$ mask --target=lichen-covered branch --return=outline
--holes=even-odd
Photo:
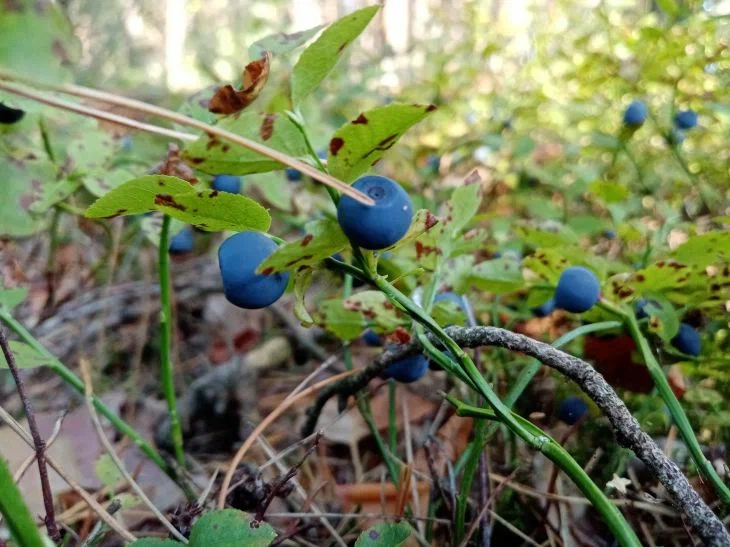
[[[616,393],[600,374],[588,363],[554,348],[550,345],[504,329],[493,327],[449,327],[446,332],[461,347],[495,346],[523,353],[536,359],[574,381],[596,404],[607,417],[620,445],[632,450],[666,489],[676,509],[685,516],[688,522],[707,545],[718,546],[730,546],[730,534],[721,522],[691,486],[679,467],[666,456],[649,435],[642,431],[639,424]],[[326,402],[334,396],[348,397],[363,388],[392,362],[422,349],[415,338],[410,343],[385,351],[371,364],[358,373],[322,391],[308,412],[308,417],[302,432],[305,436],[314,431],[319,416]]]

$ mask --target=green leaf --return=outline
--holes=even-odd
[[[361,533],[356,542],[354,547],[400,547],[408,540],[411,535],[412,530],[409,524],[405,522],[395,523],[389,522],[385,522],[372,527]]]
[[[352,340],[360,336],[363,330],[367,325],[361,313],[346,308],[341,299],[331,299],[321,303],[317,319],[318,323],[329,332],[333,334],[344,341]]]
[[[680,14],[680,7],[676,0],[656,0],[657,6],[666,14],[671,17],[675,17]]]
[[[96,197],[100,197],[129,180],[135,177],[133,173],[124,168],[115,168],[111,169],[104,169],[87,173],[82,179],[82,183],[89,192]]]
[[[375,290],[363,291],[351,296],[343,301],[343,306],[347,309],[361,314],[364,322],[370,323],[377,333],[391,332],[399,326],[403,324],[403,322],[394,306],[381,291]]]
[[[0,493],[0,512],[5,520],[5,526],[9,529],[11,537],[20,545],[24,547],[44,547],[44,543],[39,533],[32,516],[15,482],[5,459],[0,456]]]
[[[481,206],[482,194],[481,184],[478,182],[459,187],[453,191],[450,199],[446,204],[446,209],[442,223],[444,235],[451,239],[456,238],[469,223]]]
[[[575,244],[579,241],[577,237],[571,230],[563,226],[559,232],[525,226],[520,226],[515,229],[518,236],[520,236],[524,242],[536,248],[549,248]]]
[[[293,70],[291,80],[292,98],[295,108],[299,107],[303,99],[313,92],[327,75],[335,66],[348,45],[358,37],[382,6],[376,5],[361,9],[350,14],[329,25],[315,41],[304,50]]]
[[[178,547],[184,545],[181,543],[170,539],[154,538],[141,538],[129,544],[129,547]]]
[[[213,84],[202,89],[186,98],[178,109],[178,112],[184,115],[207,124],[214,124],[219,117],[208,110],[209,106],[210,100],[220,87],[220,84]],[[190,131],[190,127],[175,124],[176,129],[186,131]]]
[[[588,184],[588,188],[590,192],[606,203],[617,203],[625,201],[630,196],[628,188],[624,185],[613,181],[596,180]]]
[[[439,221],[428,209],[419,209],[416,213],[408,230],[404,236],[395,244],[387,249],[391,250],[395,250],[409,246],[439,223]]]
[[[109,191],[97,200],[87,209],[85,216],[89,218],[109,218],[121,215],[134,215],[146,213],[158,209],[157,202],[161,203],[168,202],[176,196],[193,191],[193,186],[188,182],[175,177],[163,175],[147,175],[130,180]]]
[[[67,161],[74,172],[79,172],[84,173],[102,170],[107,162],[111,160],[117,151],[117,144],[113,138],[108,132],[97,130],[85,132],[69,143],[66,150],[67,154]]]
[[[501,258],[493,260],[485,261],[478,264],[469,270],[465,271],[463,280],[460,283],[473,286],[480,290],[496,294],[504,294],[512,292],[523,287],[524,283],[519,262],[508,258]]]
[[[436,109],[434,105],[420,105],[397,103],[386,104],[362,113],[356,118],[338,129],[334,134],[329,144],[328,169],[332,175],[346,182],[351,182],[370,169],[398,140],[408,129],[423,119],[427,114]]]
[[[442,300],[434,305],[432,309],[432,316],[440,326],[455,325],[463,325],[466,321],[466,316],[462,309],[454,302],[449,300]]]
[[[281,172],[273,172],[254,176],[256,177],[247,179],[249,183],[253,184],[258,189],[265,200],[276,208],[286,212],[293,212],[292,195],[292,185],[283,177]]]
[[[45,184],[42,186],[40,194],[36,196],[34,201],[29,208],[29,211],[34,214],[38,214],[46,212],[56,204],[64,200],[75,192],[81,185],[81,181],[74,178],[67,178],[59,181]]]
[[[266,209],[252,199],[242,195],[214,190],[207,190],[176,195],[173,200],[158,204],[156,208],[172,217],[206,231],[236,231],[255,230],[264,232],[268,230],[271,222],[271,218]]]
[[[311,284],[314,271],[310,268],[305,268],[297,271],[294,275],[293,290],[295,298],[295,303],[293,313],[303,326],[308,328],[314,324],[314,320],[306,308],[306,304],[305,300],[306,292]]]
[[[311,266],[319,263],[333,254],[342,250],[348,246],[349,242],[347,238],[340,228],[337,222],[331,219],[321,219],[307,224],[305,228],[307,233],[302,238],[283,244],[256,268],[258,273],[266,272],[267,274],[289,270],[295,270],[305,266]]]
[[[189,144],[183,149],[181,156],[196,169],[213,174],[224,173],[234,175],[242,175],[284,169],[283,164],[243,147],[219,140],[216,136],[206,135],[201,136],[198,140]],[[263,114],[248,110],[223,118],[216,126],[251,140],[265,145],[293,157],[307,157],[308,149],[302,134],[294,123],[285,115],[273,113]]]
[[[6,311],[10,312],[27,298],[28,294],[28,289],[25,287],[19,287],[15,288],[7,288],[9,289],[0,288],[0,308],[4,308]]]
[[[670,342],[678,332],[680,322],[676,312],[671,302],[659,294],[645,294],[648,301],[644,309],[649,317],[648,325],[650,331],[656,334],[666,342]]]
[[[303,45],[323,28],[323,24],[309,29],[289,34],[281,33],[277,33],[266,37],[253,43],[248,50],[248,54],[251,59],[257,59],[261,57],[265,51],[269,51],[273,56],[280,56],[291,52]]]
[[[709,232],[704,234],[691,236],[688,240],[673,251],[672,255],[677,261],[688,264],[708,265],[720,261],[726,261],[730,260],[730,232]]]
[[[3,194],[0,200],[0,236],[23,237],[31,235],[43,227],[46,219],[33,217],[28,210],[45,185],[56,181],[56,169],[53,163],[46,160],[26,159],[18,160],[13,158],[0,156],[0,173],[2,173],[2,188]]]
[[[189,547],[239,547],[243,545],[247,547],[266,547],[276,538],[277,534],[270,525],[265,522],[254,523],[249,514],[233,509],[222,509],[203,514],[193,525],[189,540]]]
[[[95,471],[98,478],[105,486],[111,489],[117,486],[119,482],[123,480],[123,476],[113,460],[109,454],[102,454],[95,464]]]
[[[70,80],[70,65],[79,57],[80,45],[73,35],[73,29],[61,6],[52,2],[39,3],[34,0],[14,0],[0,5],[0,65],[4,69],[38,80],[55,84]]]
[[[535,141],[531,137],[525,136],[521,136],[517,141],[514,146],[513,153],[516,158],[522,158],[528,155],[535,149],[536,145]]]
[[[15,358],[15,362],[18,368],[24,369],[28,369],[51,365],[55,360],[51,357],[45,356],[30,346],[23,342],[13,340],[9,340],[9,346]],[[3,353],[0,351],[0,369],[8,368],[7,362]]]

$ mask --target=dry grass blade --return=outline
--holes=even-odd
[[[100,420],[93,404],[93,397],[92,384],[88,361],[81,357],[80,364],[85,387],[86,405],[88,410],[98,437],[105,449],[117,468],[131,488],[156,517],[175,538],[183,543],[189,542],[154,505],[139,485],[128,472],[124,464],[118,456],[110,442],[107,438]]]
[[[47,457],[47,462],[52,469],[82,498],[97,515],[105,521],[109,527],[127,541],[135,541],[136,537],[127,530],[115,519],[87,492],[61,469],[51,457]],[[28,433],[22,427],[5,409],[0,406],[0,418],[6,422],[21,438],[29,446],[33,447],[33,442]]]
[[[226,498],[230,487],[234,472],[242,460],[245,455],[262,432],[289,408],[297,402],[316,392],[324,387],[351,375],[357,371],[346,371],[322,381],[306,389],[293,398],[283,401],[257,426],[238,450],[228,467],[227,471],[222,484],[218,499],[218,507],[222,509],[225,507]]]
[[[55,422],[54,427],[51,434],[46,442],[46,449],[49,449],[55,441],[60,433],[63,421],[67,414],[67,410],[64,410]],[[14,474],[14,480],[16,484],[21,480],[25,473],[35,460],[36,458],[36,454],[31,454],[18,468]],[[2,520],[2,516],[0,514],[0,520]]]

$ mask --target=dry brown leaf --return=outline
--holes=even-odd
[[[259,95],[268,79],[270,68],[271,52],[265,51],[260,59],[250,62],[243,71],[241,90],[237,91],[230,85],[226,85],[219,88],[210,100],[208,110],[216,114],[232,114],[241,111],[253,102]]]

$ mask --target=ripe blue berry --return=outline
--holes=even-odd
[[[379,347],[383,345],[383,341],[381,337],[371,329],[367,329],[364,333],[362,337],[365,342],[368,346],[375,347]]]
[[[676,127],[682,130],[688,130],[693,128],[697,126],[698,122],[698,117],[697,113],[692,110],[687,110],[685,111],[680,111],[675,114],[674,122]]]
[[[228,175],[218,175],[214,177],[212,186],[214,190],[236,194],[240,193],[241,185],[241,178],[236,176]]]
[[[392,378],[397,381],[403,383],[411,383],[419,379],[424,376],[428,369],[428,359],[422,354],[414,354],[392,363],[384,370],[384,378]]]
[[[276,250],[277,246],[273,241],[261,233],[253,231],[244,231],[227,238],[220,247],[218,252],[219,262],[225,297],[233,304],[239,307],[249,309],[259,309],[270,305],[280,298],[285,291],[289,280],[289,273],[281,272],[269,275],[257,274],[256,269],[264,260]]]
[[[438,155],[432,154],[427,157],[427,164],[428,168],[431,173],[436,174],[440,171],[441,159]]]
[[[645,309],[649,302],[646,298],[641,298],[636,302],[635,307],[635,314],[638,319],[643,319],[648,317],[648,314]]]
[[[608,229],[603,232],[603,237],[604,237],[609,240],[613,240],[615,239],[617,235],[615,230],[613,229]]]
[[[2,103],[0,103],[0,124],[4,124],[8,125],[17,123],[25,116],[25,112],[22,110],[9,107]]]
[[[554,299],[556,307],[574,313],[583,313],[593,307],[598,301],[600,297],[600,284],[596,276],[592,271],[580,266],[575,266],[567,269],[562,272],[555,292]]]
[[[555,302],[553,298],[548,300],[548,301],[541,305],[532,309],[532,312],[534,316],[542,318],[542,317],[546,317],[552,314],[556,307]]]
[[[341,228],[354,245],[371,250],[384,249],[394,244],[404,236],[410,226],[413,214],[413,207],[409,196],[398,183],[385,177],[372,175],[361,177],[352,186],[376,201],[373,206],[365,205],[348,196],[342,196],[338,204],[337,217]]]
[[[692,356],[699,356],[701,349],[701,338],[699,332],[691,326],[685,323],[681,323],[677,335],[672,340],[672,345],[683,353]]]
[[[302,180],[303,176],[303,174],[298,170],[291,168],[287,168],[285,172],[287,180],[291,182],[298,182]]]
[[[173,237],[170,240],[168,249],[171,254],[181,254],[191,252],[194,246],[194,235],[192,230],[190,227],[186,226],[178,233]]]
[[[640,127],[645,121],[648,115],[648,109],[646,104],[642,101],[638,100],[634,100],[629,104],[624,113],[623,120],[625,125],[631,127]]]
[[[568,425],[573,425],[579,421],[588,411],[588,407],[581,397],[577,396],[570,396],[562,401],[556,412],[556,417]]]

